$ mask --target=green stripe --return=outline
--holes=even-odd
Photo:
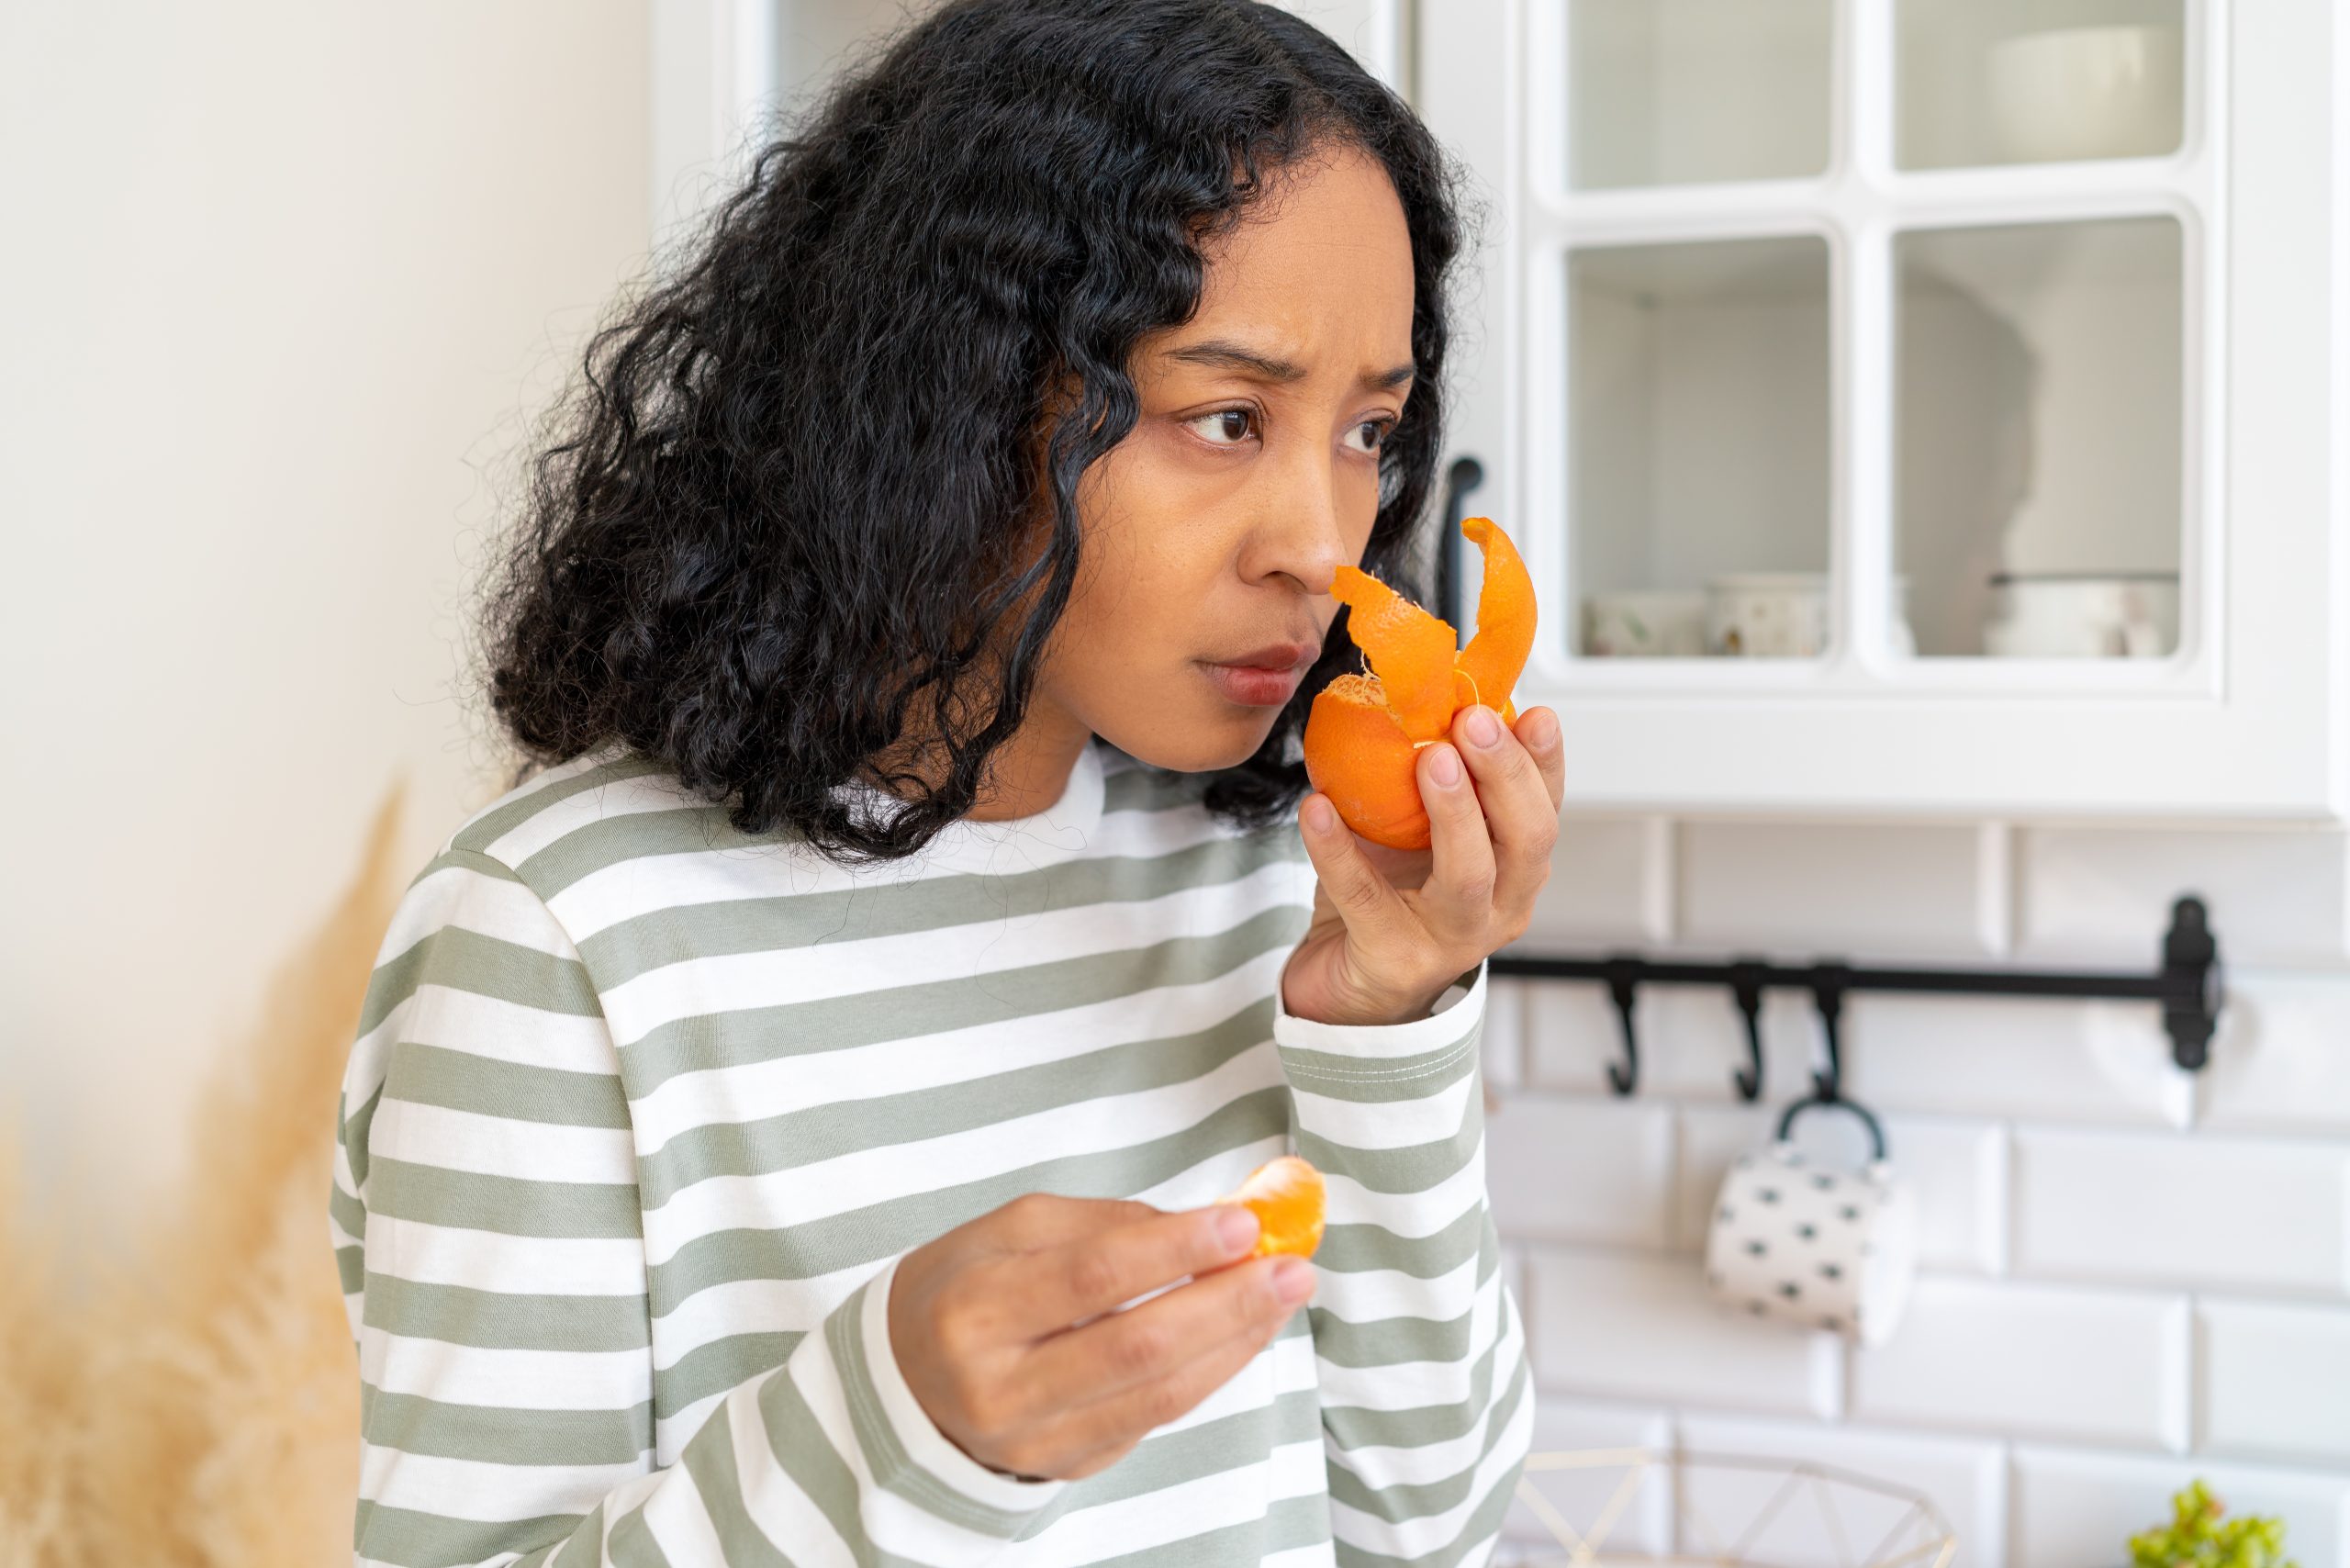
[[[444,847],[442,851],[422,868],[409,881],[407,890],[411,890],[442,870],[464,869],[490,879],[519,883],[522,880],[513,868],[486,855],[471,850]]]
[[[1404,1238],[1379,1225],[1346,1224],[1330,1226],[1314,1260],[1317,1267],[1328,1272],[1363,1272],[1387,1269],[1421,1280],[1438,1278],[1479,1253],[1481,1229],[1487,1220],[1487,1210],[1474,1204],[1440,1229],[1424,1238]]]
[[[1462,1079],[1472,1076],[1477,1064],[1479,1031],[1472,1029],[1468,1036],[1438,1049],[1393,1060],[1348,1058],[1282,1046],[1281,1061],[1288,1077],[1314,1094],[1360,1103],[1390,1103],[1427,1099]]]
[[[619,1129],[632,1126],[626,1094],[616,1074],[520,1064],[433,1045],[402,1042],[395,1047],[386,1087],[395,1099],[520,1121],[594,1128]]]
[[[842,1305],[826,1318],[822,1329],[842,1383],[855,1434],[870,1473],[878,1484],[936,1518],[967,1529],[1009,1540],[1017,1534],[1024,1516],[979,1502],[950,1487],[913,1462],[884,1411],[865,1352],[860,1325],[868,1284],[859,1286]]]
[[[1379,1553],[1341,1541],[1337,1544],[1336,1553],[1340,1568],[1453,1568],[1469,1551],[1499,1532],[1503,1518],[1512,1503],[1524,1462],[1522,1458],[1499,1477],[1465,1520],[1452,1540],[1445,1546],[1414,1559]],[[1528,1386],[1527,1368],[1521,1361],[1507,1400],[1514,1405]]]
[[[383,1096],[383,1086],[379,1083],[364,1106],[342,1124],[341,1134],[345,1140],[345,1155],[352,1170],[353,1182],[361,1190],[364,1189],[370,1159],[369,1138],[374,1119]],[[364,1235],[361,1229],[346,1226],[351,1235],[357,1236]]]
[[[402,1338],[437,1340],[482,1349],[592,1352],[650,1349],[651,1338],[645,1299],[638,1295],[568,1295],[501,1294],[456,1285],[415,1282],[377,1271],[367,1275],[364,1320],[368,1326]]]
[[[1367,1369],[1419,1361],[1455,1361],[1466,1356],[1471,1340],[1472,1311],[1445,1321],[1403,1315],[1356,1324],[1335,1317],[1319,1306],[1309,1306],[1317,1359],[1337,1367]]]
[[[610,1531],[606,1550],[613,1568],[670,1568],[668,1560],[643,1518],[643,1505],[641,1504],[614,1525]]]
[[[1030,1017],[1093,1003],[1132,1000],[1154,989],[1212,981],[1263,954],[1294,946],[1309,916],[1299,905],[1270,908],[1223,932],[1172,938],[1147,946],[840,996],[680,1018],[658,1026],[621,1051],[623,1076],[632,1098],[641,1099],[673,1077]]]
[[[1302,1126],[1297,1135],[1298,1153],[1326,1173],[1343,1173],[1370,1191],[1385,1195],[1424,1194],[1466,1168],[1473,1158],[1484,1134],[1482,1107],[1472,1095],[1465,1107],[1461,1125],[1445,1138],[1428,1143],[1368,1151],[1337,1144]]]
[[[390,1506],[362,1498],[356,1505],[354,1543],[357,1555],[412,1568],[464,1568],[505,1552],[520,1552],[559,1542],[575,1530],[586,1516],[560,1513],[509,1522],[478,1522]]]
[[[330,1197],[330,1215],[345,1234],[364,1244],[366,1210],[364,1204],[357,1198],[341,1188],[339,1182],[331,1190]]]
[[[1245,840],[1219,839],[1157,857],[1096,857],[1007,875],[958,874],[826,891],[725,900],[658,908],[617,923],[581,940],[580,954],[605,991],[655,968],[690,959],[754,952],[801,950],[819,945],[907,935],[953,927],[1024,921],[1049,913],[1157,899],[1184,890],[1233,884],[1273,862],[1259,847]],[[629,817],[606,823],[609,835],[652,831],[660,820]],[[621,859],[635,859],[646,851],[632,843],[610,850]],[[533,857],[533,880],[547,885]],[[686,848],[702,850],[699,834]]]
[[[690,1476],[722,1549],[727,1568],[792,1568],[791,1562],[751,1518],[743,1500],[743,1488],[733,1449],[732,1424],[725,1406],[717,1406],[685,1448],[681,1462]]]
[[[834,1451],[822,1424],[789,1375],[769,1377],[758,1393],[759,1409],[770,1452],[795,1486],[824,1516],[849,1548],[860,1568],[878,1568],[885,1556],[895,1562],[894,1554],[882,1554],[866,1536],[860,1510],[860,1483],[842,1457]]]
[[[593,789],[625,780],[669,771],[667,766],[657,759],[632,752],[589,767],[567,779],[544,785],[526,796],[490,810],[461,829],[450,841],[451,848],[486,853],[492,844],[551,806]]]
[[[386,1393],[363,1382],[363,1429],[369,1443],[408,1453],[504,1464],[615,1466],[633,1463],[654,1449],[652,1407],[648,1401],[625,1410],[527,1409],[449,1404],[419,1395]]]
[[[364,1246],[355,1244],[336,1248],[336,1260],[341,1292],[347,1297],[359,1294],[364,1288]]]
[[[636,1238],[642,1234],[634,1184],[541,1181],[453,1170],[377,1156],[370,1189],[370,1207],[378,1214],[442,1226],[478,1230],[509,1236],[550,1238]]]
[[[941,1137],[1098,1099],[1168,1088],[1202,1078],[1269,1041],[1272,1005],[1269,997],[1203,1030],[1144,1041],[1122,1042],[1075,1057],[1003,1071],[975,1081],[948,1083],[877,1098],[827,1103],[748,1123],[704,1125],[677,1135],[639,1165],[643,1208],[655,1211],[687,1187],[716,1177],[767,1175],[863,1150]]]
[[[659,1420],[669,1420],[701,1399],[728,1392],[784,1364],[804,1334],[797,1330],[733,1334],[699,1345],[655,1376],[655,1414]]]
[[[1122,1196],[1156,1186],[1221,1153],[1285,1133],[1289,1124],[1287,1090],[1273,1086],[1237,1097],[1188,1127],[1163,1137],[1117,1149],[1063,1157],[778,1229],[741,1228],[710,1232],[688,1240],[671,1259],[652,1268],[650,1284],[655,1316],[666,1317],[703,1289],[744,1280],[802,1280],[901,1254],[1030,1191],[1077,1196]]]
[[[1129,765],[1118,767],[1105,753],[1103,815],[1125,811],[1157,812],[1197,806],[1213,779],[1211,775],[1180,772],[1139,762],[1128,754],[1118,753]]]
[[[587,970],[579,962],[453,924],[441,924],[426,934],[404,952],[375,968],[371,977],[357,1033],[364,1037],[421,986],[429,984],[486,996],[522,1007],[568,1016],[599,1017],[601,1010]]]

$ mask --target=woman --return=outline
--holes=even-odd
[[[1307,789],[1293,750],[1313,690],[1356,661],[1327,591],[1341,562],[1398,579],[1431,489],[1458,226],[1447,162],[1411,112],[1309,26],[1235,0],[964,0],[938,10],[837,92],[718,209],[682,273],[597,337],[489,611],[493,706],[538,771],[461,827],[409,889],[384,943],[345,1082],[333,1220],[366,1391],[357,1559],[399,1564],[1025,1564],[1483,1562],[1528,1440],[1531,1398],[1484,1194],[1476,1050],[1489,953],[1521,932],[1548,868],[1561,778],[1554,715],[1472,710],[1416,764],[1435,844],[1416,857],[1359,842]],[[1214,1199],[1269,1157],[1294,1149],[1328,1174],[1330,1232],[1315,1260],[1252,1257],[1254,1216]]]

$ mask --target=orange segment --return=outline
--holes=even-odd
[[[1536,607],[1530,577],[1512,541],[1487,518],[1476,517],[1462,521],[1461,533],[1478,545],[1483,557],[1483,577],[1480,593],[1475,633],[1459,655],[1458,666],[1473,678],[1478,691],[1494,694],[1486,699],[1507,722],[1514,721],[1515,710],[1509,696],[1530,654],[1536,625]]]
[[[1445,734],[1454,710],[1453,674],[1458,635],[1452,626],[1395,592],[1378,578],[1343,564],[1336,569],[1332,595],[1349,608],[1348,634],[1365,655],[1386,691],[1388,703],[1407,737],[1428,741]]]
[[[1281,1156],[1259,1167],[1234,1192],[1219,1202],[1241,1204],[1256,1214],[1261,1229],[1251,1257],[1278,1252],[1309,1258],[1316,1249],[1325,1231],[1325,1178],[1310,1162],[1294,1156]]]

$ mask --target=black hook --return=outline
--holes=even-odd
[[[1734,1072],[1734,1083],[1741,1099],[1750,1103],[1758,1099],[1762,1090],[1762,1060],[1759,1022],[1767,966],[1758,959],[1735,961],[1729,970],[1729,983],[1737,1005],[1743,1016],[1750,1065]]]
[[[1621,1097],[1634,1093],[1639,1075],[1639,1056],[1634,1014],[1640,959],[1621,957],[1607,960],[1606,980],[1620,1023],[1624,1057],[1622,1064],[1608,1064],[1607,1078],[1615,1092]]]
[[[1459,528],[1463,517],[1467,494],[1482,486],[1486,476],[1481,462],[1473,456],[1462,455],[1448,467],[1442,510],[1442,527],[1437,545],[1437,601],[1439,615],[1458,630],[1461,624],[1460,555],[1461,542]]]
[[[2172,924],[2165,937],[2163,979],[2165,1026],[2172,1041],[2175,1061],[2182,1070],[2199,1070],[2206,1063],[2224,991],[2215,936],[2210,930],[2206,907],[2199,899],[2189,894],[2174,902]]]
[[[1834,1103],[1842,1101],[1840,1024],[1842,1002],[1852,979],[1850,967],[1840,964],[1818,964],[1811,969],[1810,986],[1822,1025],[1826,1063],[1825,1072],[1814,1070],[1814,1094],[1820,1103]]]

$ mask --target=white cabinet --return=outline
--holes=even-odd
[[[1568,735],[1570,804],[1663,810],[2316,818],[2341,814],[2345,796],[2345,537],[2342,519],[2344,129],[2337,105],[2349,28],[2323,0],[1421,0],[1411,74],[1423,115],[1476,174],[1490,218],[1455,346],[1452,454],[1479,457],[1487,477],[1466,509],[1501,520],[1537,572],[1544,633],[1518,697],[1555,706]]]

